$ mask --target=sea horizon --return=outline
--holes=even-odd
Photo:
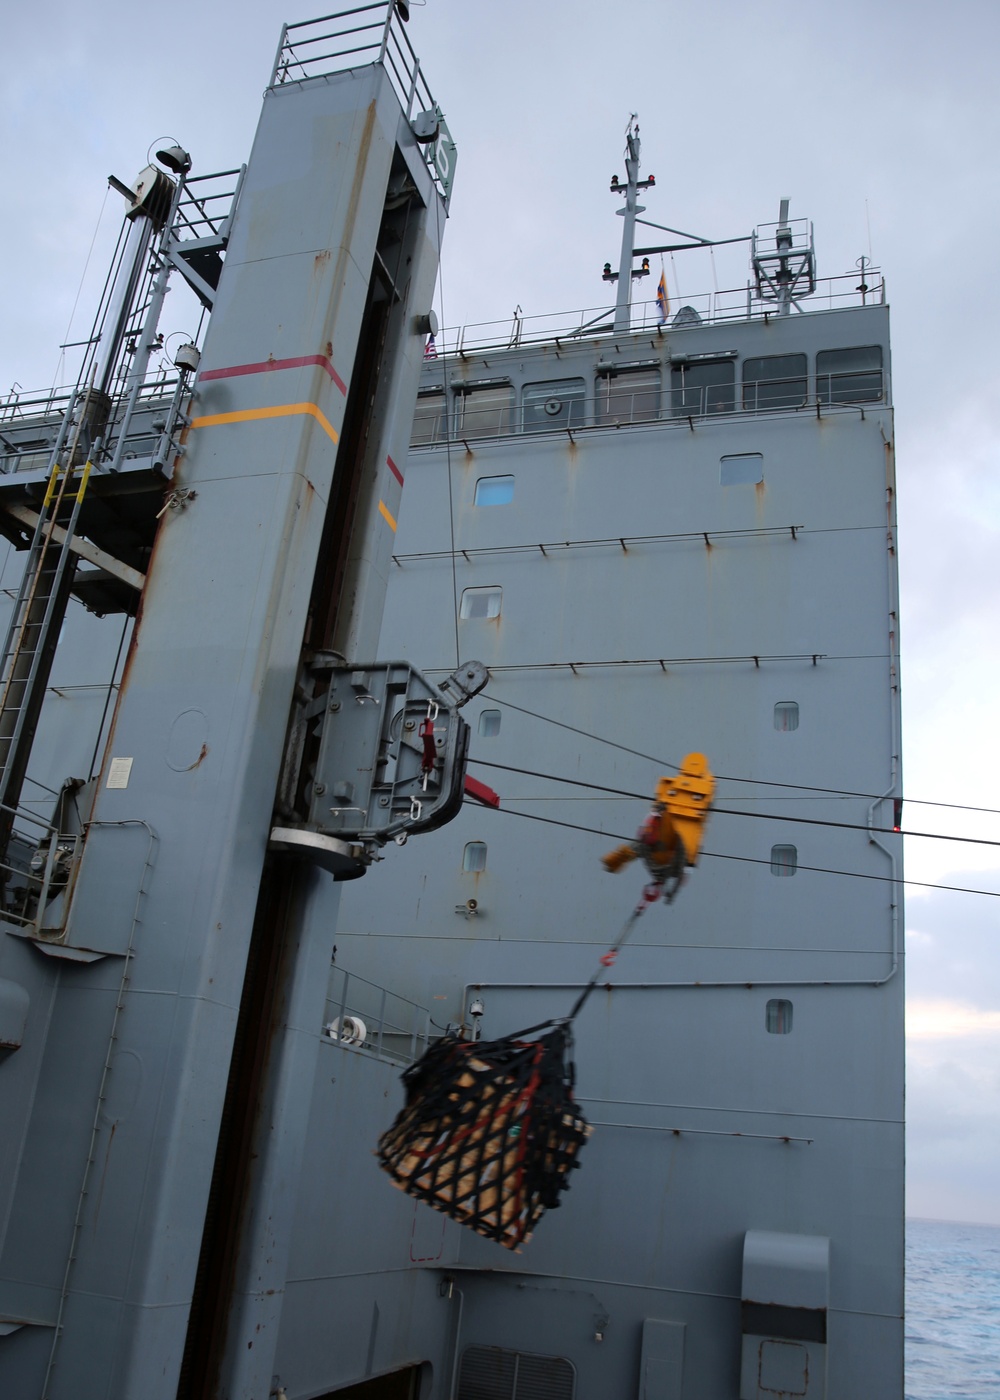
[[[1000,1221],[983,1221],[960,1218],[962,1219],[939,1216],[927,1216],[906,1214],[904,1218],[906,1223],[912,1221],[922,1223],[936,1223],[954,1225],[963,1225],[979,1227],[1000,1229]]]
[[[905,1323],[905,1400],[994,1400],[1000,1393],[1000,1224],[909,1216],[905,1218],[906,1266]]]

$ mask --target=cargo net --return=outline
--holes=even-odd
[[[467,1042],[449,1034],[431,1046],[420,1060],[403,1073],[407,1102],[391,1127],[381,1136],[377,1152],[380,1163],[402,1190],[512,1251],[528,1240],[543,1211],[557,1207],[590,1129],[574,1103],[572,1091],[571,1030],[568,1021],[551,1022],[493,1042]]]

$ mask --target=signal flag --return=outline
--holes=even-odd
[[[659,321],[662,325],[666,320],[669,313],[669,301],[665,277],[665,271],[661,270],[661,276],[657,288],[656,295],[656,299]]]

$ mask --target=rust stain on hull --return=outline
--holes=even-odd
[[[199,767],[209,752],[209,748],[206,742],[201,745],[200,752],[197,759],[184,770],[189,772],[194,770]]]

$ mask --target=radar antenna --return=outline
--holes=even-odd
[[[751,249],[756,295],[761,300],[778,302],[778,315],[788,315],[798,299],[813,294],[816,286],[816,272],[812,221],[789,219],[789,198],[783,198],[780,203],[778,223],[759,226],[753,235]]]

